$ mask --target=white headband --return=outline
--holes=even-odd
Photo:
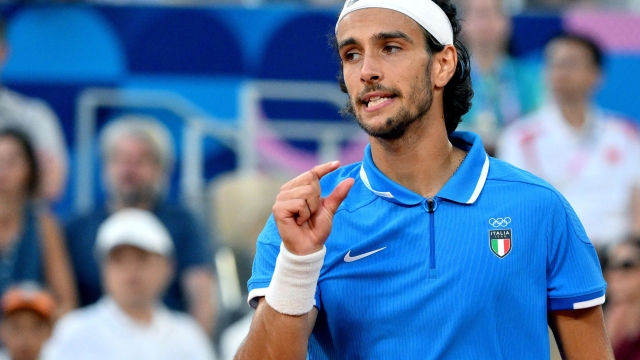
[[[431,0],[347,0],[340,15],[336,24],[335,32],[337,33],[338,24],[344,16],[354,11],[367,8],[383,8],[397,11],[404,14],[414,20],[430,33],[434,38],[444,45],[453,44],[453,32],[450,21],[447,16],[441,8]]]

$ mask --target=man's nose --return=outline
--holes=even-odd
[[[380,62],[379,58],[373,55],[364,55],[363,62],[361,70],[361,81],[366,84],[376,83],[382,80],[383,76]]]

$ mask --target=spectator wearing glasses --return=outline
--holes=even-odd
[[[618,244],[611,248],[608,254],[608,260],[605,274],[608,282],[608,306],[605,313],[606,328],[613,347],[616,359],[623,360],[640,359],[640,239],[636,238]]]

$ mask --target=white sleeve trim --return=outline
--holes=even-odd
[[[249,292],[247,302],[249,306],[250,306],[254,309],[256,309],[258,305],[258,301],[260,297],[265,297],[268,290],[268,288],[256,288],[258,289],[254,289]]]
[[[258,289],[254,289],[249,292],[247,301],[248,305],[254,309],[256,309],[258,305],[259,298],[261,297],[265,297],[267,292],[268,288],[256,288]],[[314,297],[313,305],[316,306],[316,300]]]
[[[600,305],[604,303],[605,301],[605,295],[602,296],[591,300],[579,302],[573,304],[573,309],[575,310],[588,308]]]

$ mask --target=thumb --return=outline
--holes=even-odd
[[[337,210],[340,205],[347,196],[355,181],[353,178],[347,178],[338,184],[338,185],[326,199],[324,200],[323,205],[326,210],[333,216]]]

